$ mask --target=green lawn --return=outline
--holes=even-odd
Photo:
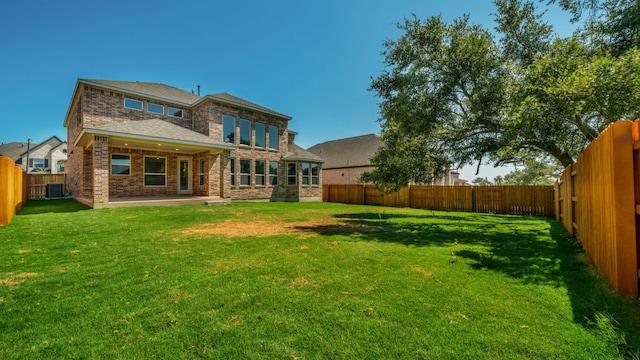
[[[557,222],[545,218],[475,214],[320,203],[235,203],[225,206],[149,207],[89,210],[70,200],[54,201],[31,201],[9,225],[0,228],[0,359],[83,358],[139,359],[144,358],[292,359],[493,359],[598,359],[637,358],[640,347],[640,304],[635,300],[619,298],[595,272],[578,245]]]

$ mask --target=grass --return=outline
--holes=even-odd
[[[70,200],[52,202],[31,201],[9,225],[0,228],[0,357],[4,359],[33,358],[146,358],[338,359],[342,358],[515,359],[599,359],[638,358],[640,346],[640,308],[637,301],[618,297],[595,271],[580,248],[555,221],[544,218],[430,211],[320,203],[233,203],[223,207],[187,206],[89,210]]]

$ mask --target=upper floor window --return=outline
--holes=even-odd
[[[257,147],[264,148],[266,145],[265,128],[265,124],[256,122],[254,125],[255,137],[255,146]]]
[[[234,117],[226,116],[227,115],[223,116],[223,141],[228,143],[235,144],[235,140],[236,126],[235,119]]]
[[[131,98],[125,98],[124,101],[124,107],[130,109],[141,111],[143,110],[143,102],[139,100],[129,99]]]
[[[130,155],[112,154],[111,157],[111,175],[130,175]]]
[[[251,124],[250,120],[240,119],[240,144],[243,145],[251,145]]]
[[[147,105],[147,112],[157,114],[164,115],[164,106],[162,105],[151,103],[148,102]]]
[[[269,125],[268,129],[269,149],[277,150],[279,149],[278,142],[278,130],[277,126]]]
[[[183,118],[183,110],[178,108],[175,108],[168,105],[167,112],[169,116]]]

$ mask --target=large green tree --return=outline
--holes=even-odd
[[[472,23],[468,14],[448,23],[437,15],[422,21],[416,18],[406,19],[397,26],[404,32],[398,39],[384,42],[385,70],[372,81],[371,88],[380,99],[382,137],[386,145],[372,160],[377,169],[363,176],[363,180],[374,181],[390,191],[410,183],[426,183],[441,172],[443,167],[486,162],[524,164],[525,159],[550,157],[563,166],[569,166],[588,143],[594,139],[610,122],[633,116],[640,107],[640,93],[636,86],[640,79],[640,53],[634,46],[617,55],[607,51],[595,51],[582,32],[570,38],[559,38],[536,10],[536,4],[530,1],[510,0],[496,0],[496,36],[486,28]],[[400,170],[403,164],[411,164],[411,169]]]

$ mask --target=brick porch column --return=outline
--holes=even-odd
[[[102,136],[94,136],[93,153],[93,204],[105,204],[109,202],[109,160],[108,137]]]
[[[231,171],[230,158],[231,158],[229,150],[224,150],[221,155],[220,168],[219,176],[220,174],[220,198],[231,198],[231,193],[230,191],[231,187],[231,181],[230,177]]]

